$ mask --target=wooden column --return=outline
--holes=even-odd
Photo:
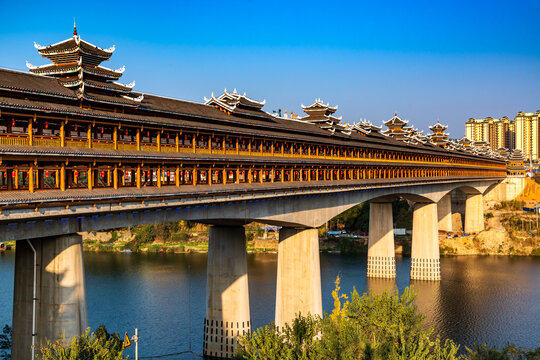
[[[226,184],[227,182],[227,178],[228,174],[226,169],[223,169],[223,184]]]
[[[92,124],[90,124],[88,125],[87,134],[87,138],[88,148],[92,148]]]
[[[113,135],[114,149],[118,149],[118,128],[116,125],[113,130]]]
[[[87,170],[87,185],[89,190],[92,190],[93,186],[93,170],[92,165],[89,165],[88,169]]]
[[[61,147],[65,147],[65,123],[67,123],[67,119],[66,117],[66,122],[62,121],[60,125],[60,137]]]
[[[137,165],[136,176],[136,184],[137,188],[141,188],[141,181],[142,183],[141,174],[141,165],[139,164]],[[140,134],[140,129],[139,132]],[[139,137],[140,139],[140,136]],[[140,142],[139,143],[140,145]]]
[[[34,191],[34,169],[33,165],[31,165],[28,172],[29,186],[29,190],[32,194]]]
[[[138,151],[142,150],[141,149],[141,129],[139,128],[137,128],[136,137],[136,146]]]
[[[271,182],[274,183],[275,181],[275,169],[276,168],[272,167],[271,172]],[[272,146],[273,148],[273,145]]]
[[[162,171],[161,166],[158,166],[156,174],[157,187],[160,188],[162,184],[161,176]]]
[[[175,184],[178,188],[180,185],[180,168],[178,165],[175,170]]]
[[[114,189],[118,189],[118,167],[115,163],[113,171],[113,187]]]
[[[239,172],[240,172],[239,168],[236,168],[236,174],[235,183],[238,184],[239,184]],[[238,150],[238,138],[237,140],[237,152]]]
[[[197,185],[197,169],[198,168],[194,167],[192,173],[192,181],[193,185]]]
[[[179,134],[180,133],[176,132],[175,140],[176,152],[179,152]]]
[[[30,118],[28,122],[28,142],[29,146],[32,146],[33,144],[33,118]],[[35,118],[35,115],[34,116]]]
[[[157,144],[157,151],[160,152],[161,150],[161,130],[160,132],[158,129],[156,138]]]

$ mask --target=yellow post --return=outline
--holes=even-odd
[[[275,168],[272,168],[271,171],[271,182],[273,183],[275,180]]]
[[[92,124],[89,124],[88,127],[87,134],[88,148],[92,148]]]
[[[107,171],[107,186],[110,187],[111,185],[112,180],[111,171],[109,168]]]
[[[197,186],[197,169],[195,166],[193,169],[193,175],[192,177],[194,187],[196,184]]]
[[[118,128],[119,127],[115,126],[113,132],[114,149],[118,149]]]
[[[161,166],[158,166],[156,175],[157,187],[160,188],[162,184],[160,183],[162,183],[161,176]],[[158,136],[159,138],[159,135]]]
[[[212,141],[213,135],[210,135],[208,139],[208,149],[210,154],[212,154]]]
[[[179,134],[180,133],[176,132],[175,141],[176,148],[176,152],[179,152]]]
[[[60,184],[59,183],[60,179],[59,172],[57,169],[55,172],[55,188],[60,188]]]
[[[34,191],[34,169],[33,165],[31,165],[28,172],[29,184],[29,190],[32,194]]]
[[[175,170],[175,184],[178,188],[180,185],[180,168],[178,165]]]
[[[212,170],[210,167],[207,172],[208,181],[208,185],[212,185]]]
[[[238,167],[236,170],[236,176],[235,183],[238,184],[239,182],[239,173],[240,171]],[[238,144],[238,139],[237,141],[237,146]],[[237,152],[238,150],[238,145],[237,147]]]
[[[65,147],[65,122],[62,121],[60,127],[60,133],[61,147]]]
[[[252,183],[253,175],[253,169],[251,166],[248,171],[248,183],[250,184]]]
[[[60,174],[60,189],[61,191],[65,191],[66,189],[66,178],[65,165],[63,164],[61,165]]]
[[[137,165],[136,178],[137,188],[141,188],[141,164]]]
[[[138,151],[142,150],[141,149],[141,129],[139,128],[137,128],[136,137],[136,146]]]
[[[192,147],[193,153],[196,153],[196,140],[197,142],[196,138],[197,136],[195,133],[192,137]]]
[[[262,183],[263,183],[263,171],[265,171],[261,168],[259,171],[259,182]],[[261,148],[262,150],[262,145]]]
[[[157,145],[157,151],[160,152],[161,150],[161,131],[158,131],[157,134],[157,139],[156,137]]]
[[[113,187],[114,189],[118,189],[118,166],[115,164],[113,172]]]
[[[33,144],[33,118],[30,118],[28,124],[28,142],[29,146],[32,146]],[[34,116],[35,118],[35,115]]]
[[[88,189],[91,190],[92,190],[93,186],[93,170],[92,165],[89,165],[87,172],[87,181]]]
[[[249,155],[251,155],[252,149],[252,140],[251,137],[248,141],[248,151]]]
[[[239,152],[239,139],[237,136],[236,141],[236,153],[238,156]]]

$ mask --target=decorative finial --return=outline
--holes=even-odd
[[[76,36],[78,35],[77,32],[76,24],[75,19],[74,17],[74,26],[73,35]]]

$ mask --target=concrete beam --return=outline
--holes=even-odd
[[[35,336],[36,349],[47,340],[55,341],[63,337],[65,343],[69,343],[72,337],[81,335],[88,328],[82,250],[82,238],[75,234],[56,237],[31,240],[37,255],[36,277],[35,281],[36,289],[35,320],[36,329]],[[19,241],[16,250],[13,317],[13,336],[12,359],[17,360],[24,360],[32,358],[31,354],[34,307],[33,303],[34,281],[34,253],[27,241]]]
[[[206,315],[204,321],[204,337],[203,354],[208,357],[223,358],[231,358],[234,354],[237,344],[237,337],[249,333],[251,329],[247,267],[245,229],[241,226],[210,226],[207,270]]]
[[[369,231],[368,255],[367,276],[381,278],[396,278],[395,258],[393,226],[392,209],[392,202],[385,203],[371,202],[370,205]]]
[[[482,194],[467,194],[465,205],[465,222],[464,231],[467,233],[477,233],[484,230],[484,219],[483,202],[483,198]]]
[[[320,269],[318,229],[307,229],[281,228],[279,235],[277,280],[276,293],[275,324],[281,329],[286,323],[291,324],[298,314],[305,316],[309,314],[322,316],[322,303]]]
[[[437,204],[438,228],[441,231],[452,232],[452,216],[451,199],[451,195],[447,193]]]
[[[411,258],[411,279],[420,280],[440,280],[440,258],[438,232],[437,207],[437,203],[415,203],[413,215],[413,228]]]

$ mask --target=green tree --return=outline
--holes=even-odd
[[[9,325],[5,325],[2,334],[0,334],[0,359],[3,360],[10,360],[11,358],[12,336],[12,329]]]
[[[40,355],[37,357],[42,360],[125,360],[129,357],[123,357],[122,341],[117,333],[109,334],[102,324],[96,331],[91,333],[89,328],[82,336],[74,337],[69,345],[64,345],[63,338],[55,342],[48,341],[45,345],[40,348]]]

